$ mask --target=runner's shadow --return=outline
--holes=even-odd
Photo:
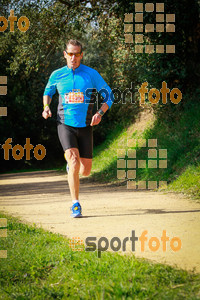
[[[147,209],[145,212],[140,214],[136,213],[131,213],[125,214],[127,213],[121,214],[99,215],[93,215],[83,216],[80,218],[89,218],[112,217],[124,216],[128,215],[130,216],[135,215],[152,214],[176,214],[187,213],[191,213],[200,212],[200,208],[199,210],[194,210],[178,211],[167,211],[160,209]]]

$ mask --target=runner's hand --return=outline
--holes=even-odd
[[[90,124],[90,126],[97,125],[101,122],[101,117],[97,112],[92,118],[92,120]]]
[[[42,113],[43,118],[46,119],[49,117],[53,116],[52,115],[52,114],[50,109],[47,105]]]

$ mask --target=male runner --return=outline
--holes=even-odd
[[[80,63],[83,57],[82,44],[76,40],[69,40],[66,45],[66,49],[63,53],[68,65],[54,71],[51,75],[45,89],[43,99],[44,109],[42,115],[46,119],[52,116],[52,114],[49,106],[57,88],[59,95],[59,99],[57,119],[58,136],[64,151],[64,156],[69,166],[68,180],[73,206],[71,208],[72,212],[71,217],[82,217],[81,206],[79,202],[79,173],[84,176],[88,176],[91,172],[92,162],[93,140],[92,126],[99,124],[103,115],[111,106],[113,102],[110,97],[111,89],[97,71]],[[93,102],[92,104],[91,93],[92,89],[96,89],[98,92],[103,89],[104,99],[103,103],[100,109],[92,116]]]

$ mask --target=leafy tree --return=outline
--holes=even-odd
[[[13,145],[17,144],[24,145],[26,137],[30,137],[33,145],[44,144],[47,150],[47,157],[42,161],[37,162],[32,156],[30,161],[21,160],[17,162],[12,159],[6,162],[3,158],[3,150],[0,151],[1,170],[30,166],[36,166],[45,167],[53,163],[63,162],[62,151],[58,141],[55,120],[56,116],[57,96],[52,100],[52,106],[54,117],[46,121],[42,119],[42,97],[45,85],[52,71],[66,64],[62,52],[65,46],[65,42],[70,38],[76,38],[82,41],[85,46],[84,63],[98,70],[112,88],[117,88],[122,92],[133,84],[133,88],[137,88],[146,80],[150,87],[160,88],[162,81],[166,81],[170,89],[177,87],[183,92],[183,100],[178,106],[168,103],[163,111],[163,105],[153,106],[159,118],[173,119],[174,115],[184,112],[186,103],[190,101],[190,94],[197,94],[196,101],[198,101],[199,67],[199,6],[197,0],[184,0],[177,2],[170,0],[163,0],[165,7],[165,13],[176,13],[176,32],[171,34],[163,33],[150,33],[145,36],[145,43],[158,44],[176,44],[176,54],[135,54],[134,49],[134,44],[129,45],[124,42],[124,14],[134,12],[135,1],[116,0],[86,1],[67,1],[63,0],[55,1],[44,1],[40,0],[30,1],[19,0],[15,1],[1,0],[0,14],[7,17],[12,8],[19,19],[23,14],[30,19],[30,28],[24,33],[19,31],[15,22],[15,32],[7,30],[0,34],[0,75],[8,75],[8,96],[0,96],[1,106],[8,106],[8,117],[0,117],[0,143],[3,144],[8,137],[13,137]],[[126,126],[133,121],[138,112],[138,102],[132,105],[130,93],[126,96],[126,106],[121,102],[113,105],[111,111],[104,116],[102,124],[95,128],[95,144],[100,143],[105,137],[108,131],[113,129],[113,126]],[[155,15],[146,13],[144,17],[144,23],[155,23]],[[134,94],[138,97],[137,89]]]

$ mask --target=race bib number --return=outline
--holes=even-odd
[[[74,103],[84,103],[84,96],[83,92],[80,92],[80,90],[72,90],[74,91],[65,94],[65,103],[73,104]]]

